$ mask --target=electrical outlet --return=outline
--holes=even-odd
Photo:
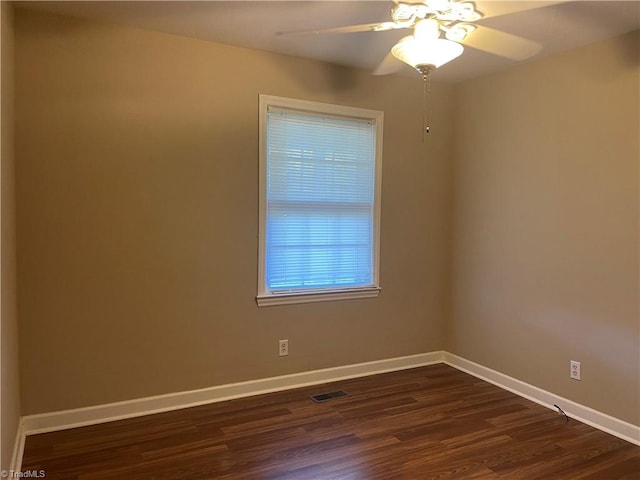
[[[570,378],[573,379],[577,380],[581,380],[581,363],[577,361],[570,361]]]
[[[288,339],[283,339],[285,340],[279,340],[279,356],[287,356],[288,354]]]

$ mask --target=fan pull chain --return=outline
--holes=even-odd
[[[430,96],[431,86],[430,78],[427,74],[423,74],[423,99],[422,132],[422,138],[423,144],[425,139],[425,134],[430,134],[430,112],[428,108],[428,100],[430,100]]]

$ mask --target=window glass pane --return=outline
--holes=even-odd
[[[266,160],[266,287],[271,291],[319,288],[373,286],[375,166],[375,124],[369,120],[334,117],[283,109],[270,108],[267,117]]]

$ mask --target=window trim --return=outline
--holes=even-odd
[[[258,280],[256,301],[258,306],[268,306],[377,297],[381,289],[379,282],[380,230],[382,154],[383,126],[384,115],[382,111],[359,108],[260,94],[259,99],[259,203],[258,256]],[[376,127],[375,164],[374,168],[373,259],[373,286],[303,290],[287,292],[274,292],[266,289],[266,180],[266,166],[267,112],[269,106],[284,108],[306,112],[352,118],[366,119],[375,123]]]

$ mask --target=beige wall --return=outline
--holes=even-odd
[[[20,400],[18,366],[18,335],[16,301],[15,222],[14,156],[13,121],[14,110],[13,93],[13,13],[11,5],[6,2],[0,2],[1,36],[1,137],[0,142],[1,148],[0,181],[1,179],[0,212],[1,233],[0,240],[0,260],[1,264],[0,279],[1,290],[0,329],[1,376],[0,391],[0,429],[1,435],[0,470],[9,468],[20,415]]]
[[[321,63],[140,30],[116,27],[18,9],[16,13],[16,125],[18,233],[18,268],[23,409],[26,415],[430,351],[442,348],[449,297],[449,283],[452,87],[434,85],[433,132],[427,144],[421,144],[421,78],[374,77],[365,72],[335,67]],[[257,265],[258,95],[262,93],[383,110],[385,114],[381,248],[381,295],[377,299],[259,308],[255,304]],[[277,356],[277,340],[288,337],[291,355],[282,359]]]
[[[639,242],[639,79],[638,32],[462,84],[458,92],[454,193],[453,314],[446,347],[454,353],[629,422],[640,425]],[[582,361],[582,382],[569,380],[569,360]]]

